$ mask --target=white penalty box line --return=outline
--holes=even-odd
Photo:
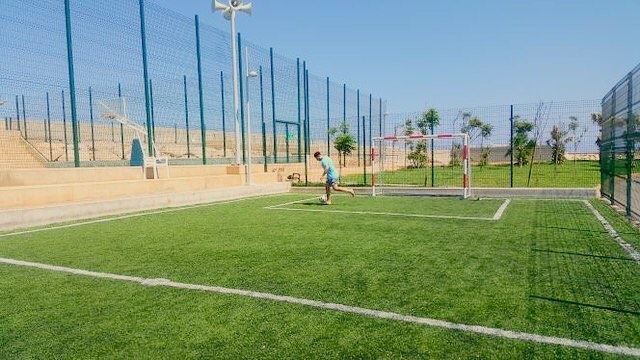
[[[265,207],[264,209],[271,210],[275,210],[301,212],[332,213],[346,214],[365,215],[393,216],[396,217],[421,218],[449,219],[460,220],[496,221],[500,220],[511,202],[511,199],[505,199],[504,201],[492,217],[456,216],[458,215],[433,215],[425,214],[405,213],[387,212],[348,210],[326,209],[308,209],[289,207],[289,206],[314,200],[317,200],[317,196],[312,198],[309,198]]]
[[[306,306],[318,309],[358,315],[371,318],[395,321],[437,328],[473,333],[486,336],[581,349],[600,352],[640,357],[640,348],[598,343],[589,341],[550,336],[476,325],[470,325],[431,318],[408,315],[386,311],[372,309],[308,299],[240,289],[206,285],[176,282],[166,279],[156,279],[100,272],[6,258],[0,258],[0,264],[29,268],[33,268],[47,271],[110,280],[133,283],[151,287],[161,287],[238,296],[275,302]]]

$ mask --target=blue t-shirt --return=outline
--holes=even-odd
[[[327,175],[327,179],[335,180],[337,181],[339,177],[338,171],[337,171],[331,158],[327,156],[324,156],[321,161],[321,165],[324,170],[326,171]]]

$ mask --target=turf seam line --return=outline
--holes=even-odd
[[[136,283],[144,286],[157,287],[164,287],[240,296],[263,300],[307,306],[319,309],[359,315],[371,318],[383,319],[432,327],[474,333],[488,336],[553,345],[624,355],[640,357],[640,348],[635,348],[619,345],[612,345],[579,340],[488,327],[477,325],[469,325],[430,318],[407,315],[340,304],[254,291],[213,286],[175,282],[167,279],[154,279],[85,270],[5,258],[0,258],[0,263],[15,266],[33,268],[82,276]]]
[[[511,201],[510,199],[506,199],[496,212],[493,218],[493,220],[499,220],[502,218],[503,214],[509,205]]]
[[[640,263],[640,253],[632,245],[625,241],[615,229],[597,209],[588,201],[584,199],[584,203],[594,215],[598,219],[605,229],[609,234],[618,244],[624,251],[628,253],[630,257],[634,259],[638,263]]]
[[[140,212],[124,215],[120,215],[91,220],[76,222],[67,224],[28,230],[23,230],[4,234],[0,234],[0,238],[46,231],[51,230],[67,228],[93,224],[125,219],[145,216],[187,210],[204,207],[233,203],[247,200],[251,200],[288,195],[286,192],[282,194],[276,194],[253,196],[244,198],[214,202],[168,208],[164,208],[160,210],[156,210],[145,212]]]

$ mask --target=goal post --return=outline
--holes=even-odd
[[[469,136],[464,133],[454,133],[452,134],[436,134],[430,135],[416,134],[405,136],[394,136],[376,137],[372,139],[374,143],[370,155],[372,166],[372,195],[395,194],[408,194],[453,195],[468,199],[471,195],[471,165],[469,153]]]

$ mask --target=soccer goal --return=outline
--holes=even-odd
[[[371,151],[372,169],[372,195],[397,194],[460,196],[465,199],[471,196],[471,164],[469,160],[469,139],[467,134],[461,133],[454,134],[440,134],[428,135],[418,134],[407,136],[397,136],[377,137],[373,138],[374,146]]]
[[[129,117],[127,105],[127,98],[123,97],[118,98],[99,100],[98,103],[101,111],[100,115],[103,120],[112,121],[118,123],[133,132],[134,138],[132,143],[131,160],[132,165],[140,165],[143,169],[143,177],[148,178],[147,170],[151,170],[154,178],[160,178],[158,167],[162,166],[168,168],[168,157],[160,157],[152,137],[148,139],[146,128],[142,125],[134,121]],[[150,154],[144,150],[151,148]]]

